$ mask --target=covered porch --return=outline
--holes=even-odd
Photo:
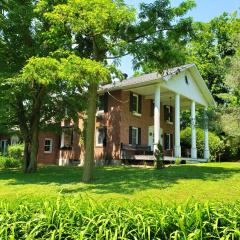
[[[161,126],[163,123],[161,120],[161,105],[168,106],[173,109],[173,119],[168,124],[173,124],[174,130],[173,136],[171,140],[173,145],[172,150],[168,152],[164,148],[164,160],[173,162],[179,158],[187,162],[204,162],[208,161],[210,154],[208,140],[208,121],[207,112],[208,106],[214,105],[215,103],[206,85],[195,66],[194,66],[186,71],[177,71],[169,76],[168,74],[162,77],[157,74],[151,76],[152,79],[144,84],[136,84],[129,89],[128,90],[140,95],[146,99],[151,99],[153,102],[153,121],[154,123],[152,127],[152,140],[150,140],[148,145],[149,149],[142,153],[133,154],[129,157],[121,153],[121,159],[129,158],[138,161],[155,161],[154,152],[159,141],[163,147],[163,136]],[[183,154],[181,145],[180,136],[181,111],[190,110],[191,114],[191,118],[189,120],[191,127],[191,147],[188,154]],[[198,158],[198,151],[196,143],[196,110],[201,108],[204,115],[204,158],[202,159]]]

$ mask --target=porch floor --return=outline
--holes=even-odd
[[[132,156],[129,160],[133,160],[150,161],[154,161],[155,159],[156,158],[152,155],[136,155]],[[184,157],[181,157],[181,160],[186,161],[186,163],[203,163],[208,161],[205,159],[196,159]],[[176,157],[166,156],[164,156],[164,161],[169,161],[174,162],[176,159]]]

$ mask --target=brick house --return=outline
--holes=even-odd
[[[163,147],[165,160],[174,160],[175,158],[185,156],[186,159],[197,160],[196,138],[195,111],[196,108],[202,108],[207,109],[208,106],[215,106],[215,102],[212,96],[198,70],[194,64],[191,64],[167,70],[161,75],[157,73],[146,74],[142,76],[130,78],[122,81],[101,86],[98,91],[99,96],[98,107],[96,114],[95,145],[95,158],[96,162],[112,160],[116,162],[122,162],[119,160],[154,160],[153,152],[159,141]],[[189,153],[182,153],[180,141],[180,111],[187,109],[191,110],[192,139],[192,147]],[[76,146],[76,142],[72,141],[72,149],[60,151],[59,165],[64,165],[68,164],[70,159],[66,151],[70,151],[69,155],[74,154]],[[208,134],[207,124],[205,124],[204,153],[204,158],[202,161],[209,159]],[[83,163],[84,155],[84,147],[80,146],[81,151],[78,150],[73,159],[80,159]],[[64,146],[64,135],[62,135],[62,146]],[[81,120],[78,124],[82,128]]]
[[[101,86],[98,91],[99,96],[98,107],[96,114],[95,145],[95,157],[96,163],[102,163],[110,160],[119,163],[124,160],[154,160],[153,152],[159,141],[163,147],[165,160],[173,160],[178,157],[185,157],[186,159],[197,160],[196,138],[195,111],[196,108],[202,108],[207,109],[208,106],[215,106],[215,102],[199,72],[194,64],[190,64],[167,70],[161,75],[157,73],[148,74]],[[39,162],[44,163],[53,163],[61,165],[66,165],[75,161],[82,164],[84,157],[84,148],[79,134],[74,129],[74,122],[62,122],[62,135],[60,137],[50,133],[41,133],[39,141]],[[181,152],[180,133],[180,111],[188,109],[191,111],[192,140],[191,138],[192,148],[188,154]],[[209,159],[208,132],[207,124],[205,124],[204,155],[205,160]],[[79,122],[75,123],[83,130],[83,116],[79,113]]]

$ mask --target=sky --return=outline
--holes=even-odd
[[[188,13],[188,16],[192,16],[194,20],[195,21],[199,21],[206,22],[210,21],[214,17],[218,16],[224,12],[233,12],[237,10],[240,11],[240,0],[195,0],[197,5],[197,7],[192,10]],[[125,73],[127,73],[129,77],[133,75],[133,73],[131,61],[132,60],[131,56],[127,56],[123,58],[122,57],[121,63],[120,70]],[[126,4],[132,5],[137,8],[141,2],[150,3],[155,1],[151,0],[125,0]],[[172,0],[171,2],[172,6],[176,6],[180,4],[183,0]]]

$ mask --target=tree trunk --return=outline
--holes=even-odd
[[[95,83],[91,83],[89,87],[89,91],[88,92],[89,96],[88,99],[88,103],[87,116],[88,116],[87,120],[86,141],[86,152],[84,164],[83,181],[84,182],[89,182],[91,181],[93,176],[94,158],[94,146],[95,146],[94,142],[95,130],[95,120],[96,110],[97,90],[97,84]]]
[[[23,136],[25,144],[24,149],[24,158],[23,171],[26,173],[32,173],[37,171],[37,159],[39,143],[38,138],[39,133],[40,115],[41,108],[43,95],[45,94],[45,88],[42,86],[37,86],[35,87],[36,91],[36,94],[34,98],[33,103],[31,117],[31,118],[28,125],[24,107],[23,102],[21,98],[17,98],[17,113],[21,132]]]

